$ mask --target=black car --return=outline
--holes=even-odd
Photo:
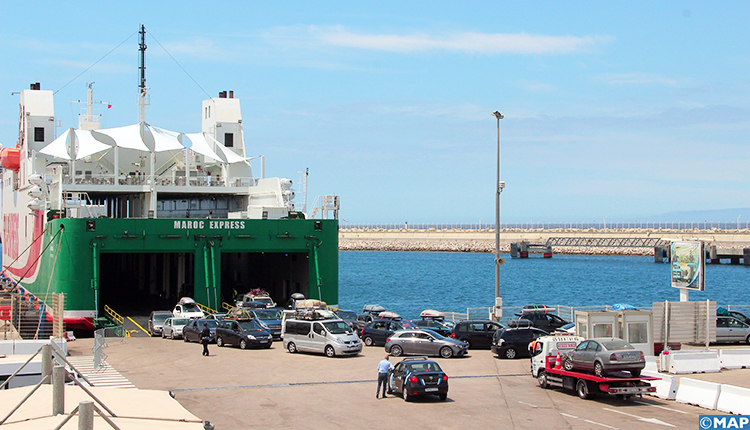
[[[418,321],[413,321],[416,326],[420,328],[428,329],[438,333],[443,336],[447,337],[451,337],[452,331],[454,325],[449,322],[438,321],[432,320],[416,320]]]
[[[215,331],[219,324],[219,321],[212,319],[196,319],[190,321],[183,329],[183,338],[185,342],[190,342],[194,341],[200,343],[201,341],[201,333],[204,327],[206,323],[211,333],[210,336],[209,343],[215,343]]]
[[[534,327],[550,332],[569,323],[568,322],[554,314],[543,311],[533,310],[535,311],[525,311],[519,314],[515,314],[521,319],[529,320],[531,324]]]
[[[528,327],[508,327],[497,331],[493,339],[491,348],[492,352],[500,357],[511,359],[521,357],[530,357],[528,347],[530,342],[539,337],[550,334],[538,328]]]
[[[408,358],[403,360],[396,364],[389,376],[388,391],[388,395],[395,392],[400,393],[405,401],[411,401],[417,396],[432,395],[436,395],[443,401],[447,400],[448,387],[448,377],[442,370],[437,362],[420,357],[421,358]]]
[[[363,342],[367,346],[384,346],[388,337],[394,332],[398,330],[406,329],[408,324],[406,322],[387,319],[378,319],[371,322],[362,329],[360,336]]]
[[[451,332],[451,337],[455,339],[460,340],[469,344],[469,348],[480,349],[487,349],[491,348],[493,336],[497,330],[504,328],[502,324],[487,320],[469,320],[458,322]]]
[[[216,329],[216,340],[217,346],[222,347],[226,345],[237,345],[242,349],[246,349],[250,347],[270,348],[273,342],[271,333],[263,329],[261,325],[255,320],[224,320],[219,322],[219,326]]]

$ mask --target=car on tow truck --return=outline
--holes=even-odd
[[[561,358],[563,367],[569,371],[574,369],[593,372],[596,376],[604,377],[611,373],[618,371],[629,371],[633,377],[638,377],[645,366],[645,358],[643,352],[634,348],[630,343],[618,338],[595,338],[583,341],[572,350],[566,352]]]
[[[425,357],[405,358],[396,364],[389,376],[388,383],[388,394],[397,393],[401,394],[404,400],[408,402],[413,400],[416,396],[437,395],[441,401],[446,401],[448,392],[448,376],[441,368],[438,363]]]
[[[546,389],[553,386],[576,391],[577,395],[583,399],[592,399],[598,393],[616,396],[623,399],[628,399],[634,395],[641,395],[657,391],[649,382],[660,378],[648,377],[628,377],[623,373],[612,374],[606,377],[602,377],[589,373],[572,370],[567,370],[558,364],[557,357],[573,350],[585,340],[581,337],[568,335],[552,335],[539,338],[533,344],[531,355],[531,375],[536,378],[540,387]]]

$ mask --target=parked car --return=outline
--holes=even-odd
[[[169,318],[173,316],[171,311],[167,310],[160,311],[155,311],[151,312],[148,322],[148,331],[150,336],[162,335],[162,328],[165,321]]]
[[[241,299],[237,305],[238,307],[244,303],[248,302],[252,302],[263,303],[264,307],[271,308],[275,307],[276,303],[270,296],[266,295],[262,295],[244,294]]]
[[[187,302],[189,303],[179,303],[173,308],[172,315],[176,318],[204,318],[205,316],[204,312],[198,307],[196,303],[192,302],[193,303]]]
[[[167,338],[174,339],[179,338],[183,336],[183,329],[185,325],[189,322],[189,318],[181,318],[171,317],[166,319],[163,325],[162,332],[162,338]]]
[[[339,355],[358,355],[362,349],[362,343],[347,323],[340,319],[309,320],[291,319],[285,319],[284,338],[284,346],[290,353],[305,352],[323,353],[330,358]]]
[[[728,316],[717,316],[716,337],[716,342],[739,342],[744,341],[750,345],[750,325],[747,324],[734,317]]]
[[[255,319],[259,321],[265,330],[270,332],[275,340],[281,340],[281,334],[282,314],[283,310],[279,308],[280,309],[249,309],[248,311]]]
[[[205,317],[206,319],[221,320],[225,319],[227,313],[223,312],[217,312],[208,315]]]
[[[455,326],[452,322],[439,321],[435,320],[424,319],[422,320],[417,320],[412,322],[418,327],[431,330],[443,336],[451,336],[452,331]]]
[[[643,352],[635,349],[630,343],[618,338],[595,338],[582,341],[575,349],[565,352],[561,359],[563,367],[568,371],[577,370],[593,372],[596,376],[605,377],[609,374],[618,371],[629,371],[633,377],[638,377],[645,366],[645,358]]]
[[[525,319],[530,321],[532,326],[550,332],[569,323],[557,315],[539,310],[525,310],[525,311],[516,315],[521,319]]]
[[[575,334],[575,322],[571,322],[564,325],[553,330],[552,333],[571,334]]]
[[[368,346],[384,346],[388,337],[392,335],[393,332],[407,328],[407,323],[400,321],[396,321],[388,319],[379,319],[371,322],[364,326],[360,336],[364,344]]]
[[[463,321],[456,324],[452,331],[451,337],[467,343],[469,348],[480,349],[489,349],[492,345],[492,340],[494,335],[497,330],[504,328],[502,324],[487,320],[469,320]]]
[[[448,388],[448,376],[441,368],[437,362],[423,358],[407,358],[395,364],[395,367],[389,376],[388,394],[396,393],[400,393],[405,401],[410,401],[417,396],[432,395],[436,395],[443,401],[447,400]]]
[[[215,343],[215,331],[219,324],[219,321],[212,319],[191,319],[182,331],[183,338],[185,342],[201,342],[201,334],[205,324],[207,324],[211,334],[210,333],[209,343]]]
[[[357,321],[357,314],[355,311],[341,310],[336,310],[335,313],[338,317],[346,322],[355,332],[359,332],[364,324],[359,324],[359,321]]]
[[[224,320],[219,322],[219,326],[216,329],[216,340],[217,346],[222,347],[228,345],[236,345],[243,349],[251,347],[271,348],[273,341],[271,333],[263,329],[261,325],[255,320]]]
[[[733,317],[746,324],[750,325],[750,317],[749,317],[742,313],[735,311],[728,311],[729,315],[729,316]]]
[[[491,349],[493,353],[500,357],[510,359],[530,356],[528,348],[530,342],[539,337],[548,335],[548,333],[540,329],[528,326],[522,326],[515,325],[498,331],[494,334]]]
[[[466,343],[451,338],[447,338],[429,329],[416,329],[412,330],[402,330],[394,332],[386,341],[384,350],[394,356],[400,356],[403,354],[413,354],[433,356],[438,356],[445,358],[458,357],[466,354],[468,347]]]

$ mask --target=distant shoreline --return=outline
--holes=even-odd
[[[383,229],[339,229],[339,249],[349,251],[404,251],[427,252],[462,252],[493,253],[495,248],[494,230],[487,229],[477,230],[461,230],[457,229],[443,230],[430,229],[426,230],[406,229],[391,230]],[[506,254],[510,252],[510,243],[525,241],[532,243],[545,243],[549,237],[604,238],[620,237],[637,238],[643,237],[660,238],[669,241],[694,241],[699,240],[726,248],[741,248],[750,247],[750,230],[667,230],[613,229],[601,230],[553,229],[515,230],[505,229],[501,231],[500,251]],[[554,246],[552,254],[654,256],[654,247],[635,248],[593,247],[582,246]]]

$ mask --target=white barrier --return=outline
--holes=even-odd
[[[717,349],[707,351],[672,351],[668,354],[664,354],[666,361],[666,371],[673,374],[698,373],[709,373],[720,372],[721,366]]]
[[[714,383],[688,378],[680,378],[675,400],[681,403],[686,403],[696,405],[707,409],[716,410],[718,399],[722,388],[721,384]]]
[[[750,350],[744,349],[721,349],[719,352],[719,358],[721,363],[721,367],[725,369],[731,369],[750,368]]]
[[[646,356],[645,359],[646,361],[644,370],[656,372],[658,372],[657,356]]]
[[[30,355],[35,353],[40,349],[42,345],[49,344],[53,342],[63,353],[67,355],[67,342],[63,339],[59,339],[38,340],[0,340],[0,354],[11,355]]]
[[[722,384],[720,393],[717,404],[717,409],[721,411],[735,414],[748,415],[750,414],[750,389],[746,388],[723,384]]]
[[[661,380],[655,381],[647,381],[656,388],[656,392],[649,394],[662,399],[671,400],[675,400],[678,387],[676,376],[660,373],[656,371],[646,370],[645,369],[641,372],[641,376],[654,377],[661,378]]]

